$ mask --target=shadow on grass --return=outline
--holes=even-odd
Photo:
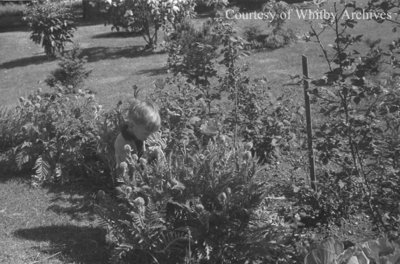
[[[136,45],[138,46],[116,47],[96,47],[86,48],[82,49],[82,56],[87,56],[89,62],[96,62],[102,60],[110,59],[129,58],[142,57],[146,56],[150,56],[157,53],[150,50],[143,50],[143,46]],[[23,58],[10,61],[0,64],[0,69],[9,69],[18,67],[22,67],[30,65],[36,65],[51,61],[46,55],[36,56]]]
[[[49,247],[38,247],[38,251],[51,255],[53,255],[63,261],[76,263],[93,264],[107,263],[108,257],[108,253],[105,237],[105,230],[100,228],[76,226],[74,225],[52,225],[23,229],[19,229],[14,232],[14,236],[23,239],[35,241],[46,241],[50,242]]]
[[[142,70],[138,71],[138,74],[143,74],[151,76],[155,76],[160,75],[167,74],[168,68],[164,67],[160,68],[152,69]]]
[[[5,183],[11,180],[17,180],[21,182],[28,182],[30,179],[29,172],[25,171],[18,171],[12,166],[16,166],[5,156],[10,153],[2,153],[4,154],[0,154],[0,183]]]
[[[59,185],[61,184],[53,184],[50,186],[46,186],[49,193],[53,193],[55,195],[51,200],[51,205],[46,209],[61,215],[61,214],[68,215],[71,219],[79,221],[87,220],[92,221],[96,219],[96,213],[94,209],[95,195],[99,189],[105,190],[109,189],[104,182],[92,183],[91,185],[89,181],[84,182],[78,182],[67,184]]]
[[[49,57],[45,55],[39,55],[37,56],[27,57],[14,60],[10,61],[0,64],[0,69],[9,69],[18,67],[22,67],[30,65],[36,65],[52,61],[52,59],[49,59]]]
[[[92,39],[112,38],[122,38],[137,37],[141,35],[140,33],[136,33],[123,31],[113,31],[115,32],[111,32],[103,33],[92,36]]]

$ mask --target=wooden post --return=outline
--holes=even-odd
[[[309,87],[309,83],[308,81],[309,77],[308,72],[308,61],[306,56],[302,55],[303,80],[305,102],[306,118],[307,132],[308,144],[308,148],[309,164],[310,174],[311,186],[314,191],[316,191],[317,190],[316,181],[315,171],[314,154],[313,150],[312,133],[311,110],[309,96],[308,91]]]

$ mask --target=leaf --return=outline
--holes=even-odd
[[[339,254],[343,252],[344,248],[344,244],[339,241],[331,237],[321,243],[321,245],[317,248],[311,251],[305,258],[304,263],[307,264],[336,264],[336,259]]]
[[[34,169],[36,173],[35,174],[34,176],[37,180],[42,181],[43,181],[49,176],[50,172],[50,166],[48,162],[41,157],[43,156],[39,156],[35,163]]]
[[[357,260],[359,259],[355,256],[352,256],[347,263],[348,264],[362,264]]]
[[[201,124],[200,131],[204,134],[210,136],[212,136],[217,135],[219,130],[217,122],[213,120],[209,121],[206,121],[202,126]]]
[[[346,184],[341,180],[340,179],[338,184],[341,189],[343,189],[344,188]]]
[[[16,156],[16,161],[18,170],[22,170],[23,165],[29,162],[30,158],[30,157],[26,151],[22,150],[23,151],[18,152]]]
[[[392,251],[392,248],[389,241],[385,238],[381,238],[374,240],[368,241],[362,244],[361,247],[367,257],[374,260],[377,263],[381,262],[380,261],[380,256]]]

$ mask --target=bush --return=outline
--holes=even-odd
[[[54,87],[60,85],[69,89],[75,92],[83,86],[84,80],[90,75],[91,71],[85,69],[85,65],[87,61],[86,57],[81,58],[80,56],[81,52],[78,47],[74,47],[74,49],[60,57],[61,62],[59,64],[59,68],[52,72],[51,74],[45,81],[50,87]]]
[[[272,31],[266,35],[257,25],[252,25],[247,27],[244,32],[244,36],[249,43],[249,47],[253,49],[267,48],[270,49],[276,49],[284,47],[296,41],[297,38],[293,30],[289,29],[285,27],[286,20],[281,18],[279,15],[273,21],[267,21],[268,27],[272,27]],[[290,7],[287,3],[280,1],[269,1],[268,3],[264,4],[262,8],[263,12],[271,12],[276,14],[285,13],[289,12]]]
[[[18,16],[22,18],[23,14],[26,10],[26,5],[20,4],[6,4],[4,5],[0,5],[0,15],[1,17],[10,16]]]
[[[34,43],[42,45],[46,54],[47,55],[52,57],[59,53],[63,53],[66,42],[72,42],[73,33],[76,28],[73,22],[73,17],[68,7],[64,3],[48,2],[43,3],[35,3],[30,6],[29,7],[24,15],[24,20],[27,21],[29,26],[32,31],[30,37]]]
[[[269,35],[264,38],[263,42],[262,42],[264,47],[271,49],[276,49],[284,47],[294,42],[297,38],[297,37],[294,32],[290,29],[280,29],[275,31],[274,31]]]
[[[90,94],[81,93],[77,95],[69,95],[63,91],[60,87],[58,92],[50,93],[44,93],[39,91],[31,95],[27,98],[20,98],[20,105],[17,109],[20,122],[20,132],[15,137],[24,141],[13,147],[16,154],[16,164],[19,169],[34,169],[33,177],[34,183],[41,183],[47,181],[61,180],[63,182],[72,180],[75,177],[81,177],[85,175],[85,164],[96,152],[97,139],[96,134],[96,126],[98,106]]]
[[[197,85],[201,84],[205,85],[209,84],[209,80],[215,76],[216,72],[214,69],[215,60],[218,56],[216,51],[220,43],[219,37],[212,32],[213,28],[212,22],[210,21],[205,22],[200,30],[195,29],[191,22],[186,20],[177,25],[176,31],[170,34],[167,39],[168,63],[168,67],[174,75],[181,74],[187,77],[187,80]]]
[[[112,0],[108,6],[108,23],[112,24],[112,30],[115,29],[118,31],[122,28],[130,32],[139,32],[147,43],[146,47],[154,49],[158,43],[158,32],[160,29],[164,30],[167,34],[174,30],[176,25],[185,19],[192,16],[194,11],[195,0],[173,1],[158,0],[152,1],[143,0],[119,1]]]
[[[264,196],[265,172],[247,152],[246,148],[242,145],[235,151],[230,142],[216,139],[193,155],[174,153],[162,164],[142,165],[132,157],[126,161],[136,167],[126,180],[125,196],[117,204],[109,197],[100,192],[102,200],[98,209],[110,230],[110,234],[115,244],[114,263],[129,263],[139,261],[143,263],[209,263],[225,263],[279,259],[284,262],[283,252],[287,253],[288,249],[281,247],[272,240],[283,239],[287,226],[271,221],[268,214],[261,215],[257,213]],[[260,236],[261,231],[264,235]]]

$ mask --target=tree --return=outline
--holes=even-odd
[[[122,28],[130,32],[140,33],[146,41],[148,48],[155,48],[158,41],[158,33],[160,29],[164,30],[167,34],[177,26],[184,18],[193,16],[195,4],[195,0],[127,0],[123,1],[119,0],[110,0],[108,3],[108,23],[113,25],[112,30],[115,29],[118,31]]]

